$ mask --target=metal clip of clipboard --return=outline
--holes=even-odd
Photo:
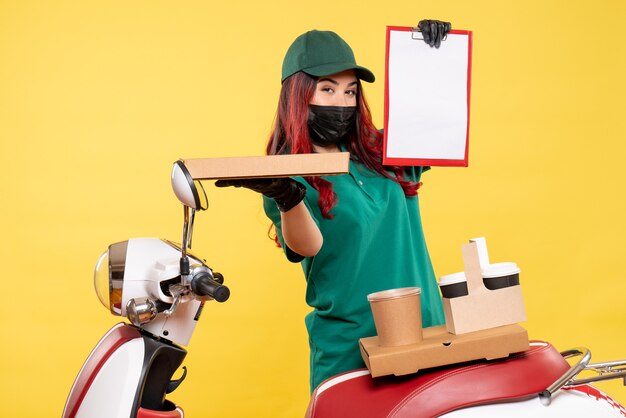
[[[411,29],[411,36],[413,40],[424,40],[424,38],[416,38],[416,33],[421,32],[421,30],[416,26]],[[442,42],[446,41],[448,33],[442,38]]]

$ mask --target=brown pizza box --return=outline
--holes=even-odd
[[[301,176],[315,176],[345,174],[349,172],[349,152],[334,152],[330,153],[296,154],[284,155],[213,158],[197,158],[183,159],[184,164],[194,180],[257,178],[261,178]]]

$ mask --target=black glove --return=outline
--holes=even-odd
[[[421,32],[423,36],[425,42],[432,47],[439,48],[441,44],[442,39],[444,39],[447,35],[451,29],[451,23],[437,20],[421,20],[418,24],[418,28]]]
[[[304,199],[306,192],[306,187],[302,184],[288,177],[282,178],[260,178],[248,179],[226,180],[219,180],[214,184],[218,187],[226,187],[230,186],[247,188],[264,195],[275,200],[280,211],[287,212]]]

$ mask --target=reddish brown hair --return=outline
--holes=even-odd
[[[308,130],[308,106],[314,95],[317,83],[317,79],[303,72],[299,72],[285,79],[282,85],[274,128],[269,140],[266,150],[268,155],[286,154],[301,154],[313,152]],[[345,145],[350,154],[352,159],[360,162],[372,170],[399,183],[406,196],[415,196],[420,184],[404,180],[402,167],[382,166],[382,135],[373,124],[370,110],[363,93],[361,83],[358,79],[358,94],[356,128],[353,134],[347,141]],[[337,202],[337,197],[332,188],[332,183],[319,177],[306,177],[305,180],[320,193],[318,204],[324,217],[329,219],[333,217],[330,212]]]

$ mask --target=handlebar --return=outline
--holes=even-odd
[[[207,272],[200,272],[192,279],[191,284],[192,291],[199,296],[210,296],[218,302],[224,302],[229,299],[230,293],[229,288],[221,284],[219,281],[215,280],[211,274]],[[222,276],[218,273],[215,273],[215,278],[223,280]]]

